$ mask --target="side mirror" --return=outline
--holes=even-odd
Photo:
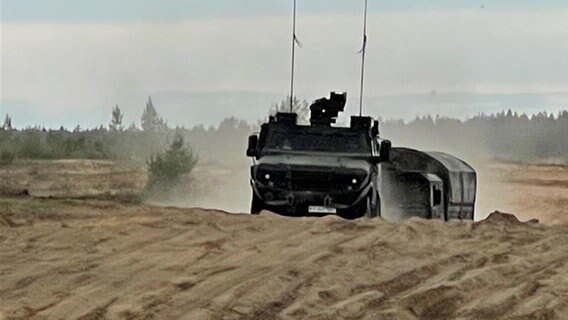
[[[385,140],[381,142],[380,147],[380,156],[381,162],[390,162],[391,158],[391,152],[392,144],[390,140]]]
[[[246,153],[247,157],[257,157],[258,155],[258,136],[256,135],[251,135],[250,137],[249,135],[248,146]]]

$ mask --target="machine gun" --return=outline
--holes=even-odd
[[[335,123],[340,112],[343,112],[344,110],[347,98],[347,93],[341,93],[331,92],[330,98],[322,98],[315,101],[310,107],[311,114],[310,119],[311,125],[330,126]]]

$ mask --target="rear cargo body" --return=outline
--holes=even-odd
[[[399,171],[388,165],[381,165],[381,182],[380,193],[382,201],[382,217],[391,221],[396,221],[412,217],[419,217],[427,219],[444,219],[444,210],[443,201],[444,197],[443,182],[437,175],[415,171]]]
[[[435,175],[443,181],[444,189],[444,197],[443,201],[446,220],[473,220],[476,196],[477,178],[475,170],[469,165],[462,160],[450,155],[439,152],[423,152],[408,148],[393,148],[391,154],[390,170],[394,170],[400,172],[420,172],[429,173]],[[409,196],[413,193],[408,192]],[[386,185],[383,189],[388,188]]]

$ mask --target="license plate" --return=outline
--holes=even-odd
[[[337,213],[337,209],[335,208],[320,206],[309,206],[309,213],[320,213],[335,214]]]

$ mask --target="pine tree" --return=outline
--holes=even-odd
[[[5,130],[12,130],[12,120],[8,113],[6,115],[5,120],[3,126],[0,128],[3,128]]]
[[[116,105],[112,112],[112,117],[111,121],[110,128],[113,131],[122,131],[122,127],[123,115],[124,115],[118,105]]]
[[[163,131],[167,129],[167,125],[164,121],[158,114],[156,110],[150,96],[148,102],[146,103],[146,107],[143,113],[141,121],[142,129],[145,131],[155,132],[159,131]]]

